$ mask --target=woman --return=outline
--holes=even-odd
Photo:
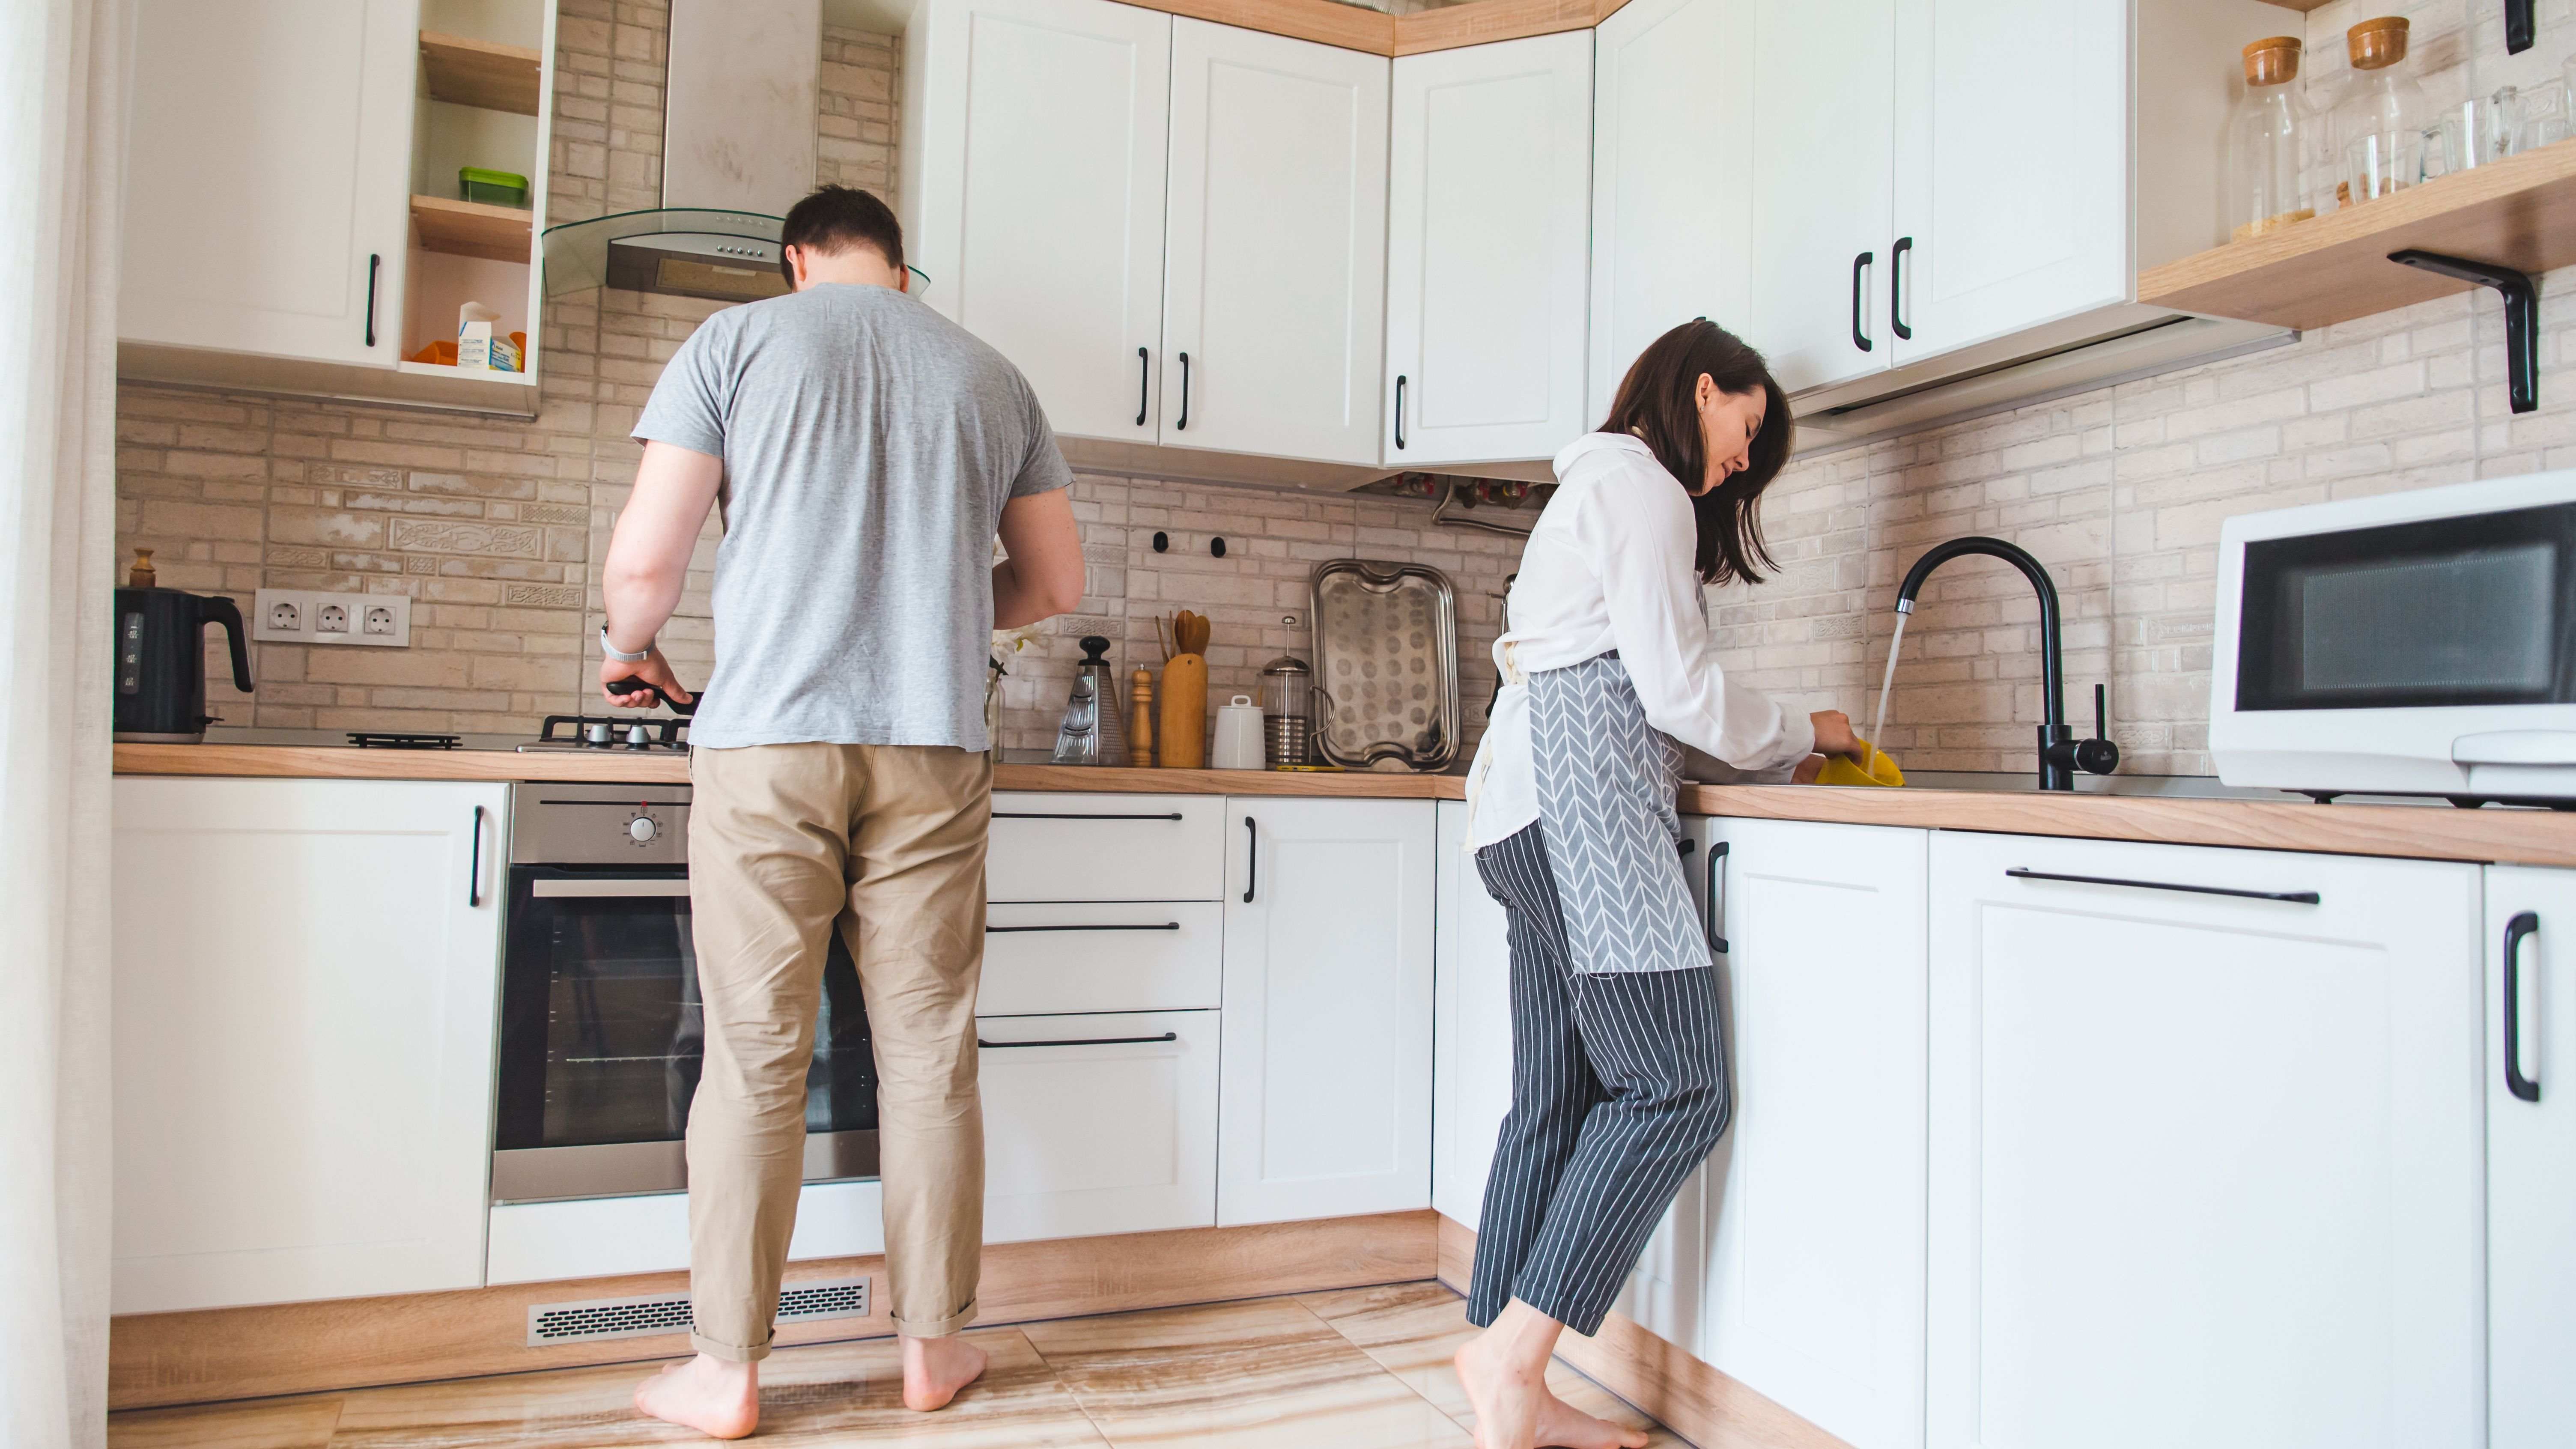
[[[1728,682],[1715,661],[1701,590],[1705,583],[1758,580],[1772,564],[1759,535],[1755,505],[1791,453],[1789,405],[1758,352],[1704,318],[1671,330],[1647,348],[1625,376],[1604,429],[1573,442],[1554,460],[1559,486],[1533,531],[1508,602],[1513,629],[1494,648],[1505,681],[1473,769],[1471,837],[1484,886],[1508,911],[1515,1089],[1486,1190],[1467,1316],[1485,1331],[1458,1351],[1455,1362],[1477,1415],[1480,1449],[1644,1445],[1646,1437],[1576,1412],[1545,1390],[1544,1371],[1562,1329],[1594,1333],[1659,1218],[1725,1129],[1730,1111],[1711,954],[1679,861],[1676,797],[1684,743],[1748,773],[1786,778],[1816,751],[1851,754],[1858,746],[1842,713],[1792,716],[1761,694]]]

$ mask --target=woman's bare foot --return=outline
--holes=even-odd
[[[684,1363],[669,1366],[637,1387],[633,1400],[637,1409],[645,1415],[698,1430],[716,1439],[739,1439],[751,1434],[758,1425],[757,1368],[756,1363],[732,1363],[703,1353]]]
[[[1643,1430],[1630,1429],[1581,1412],[1541,1388],[1545,1397],[1538,1416],[1536,1444],[1551,1449],[1644,1449],[1650,1438]]]
[[[1544,1407],[1550,1398],[1544,1386],[1543,1363],[1534,1373],[1505,1352],[1506,1344],[1496,1340],[1497,1329],[1490,1329],[1459,1348],[1452,1360],[1475,1415],[1476,1449],[1535,1449],[1544,1442],[1539,1436]]]
[[[954,1335],[935,1338],[901,1338],[904,1380],[904,1400],[908,1408],[921,1412],[935,1411],[947,1405],[963,1387],[980,1377],[987,1367],[987,1354],[962,1338]]]

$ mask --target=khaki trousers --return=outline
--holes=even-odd
[[[877,1061],[886,1252],[892,1320],[906,1336],[951,1335],[973,1320],[980,1267],[984,1165],[974,1015],[982,958],[991,780],[990,756],[949,748],[808,743],[693,751],[689,846],[694,932],[705,1018],[705,1064],[686,1129],[696,1348],[724,1360],[755,1361],[767,1355],[801,1185],[807,1076],[830,931],[838,929],[855,961]]]

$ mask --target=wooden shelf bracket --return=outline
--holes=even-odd
[[[2510,410],[2516,414],[2536,411],[2538,280],[2531,275],[2514,269],[2418,249],[2406,249],[2391,253],[2388,260],[2496,289],[2504,298],[2506,320]]]
[[[2535,42],[2534,0],[2504,0],[2505,24],[2508,54],[2517,54],[2529,49]]]

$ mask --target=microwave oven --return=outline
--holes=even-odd
[[[2223,523],[2217,566],[2209,745],[2224,783],[2299,791],[2323,799],[2354,793],[2442,796],[2462,805],[2502,801],[2576,806],[2576,469],[2247,514]]]

